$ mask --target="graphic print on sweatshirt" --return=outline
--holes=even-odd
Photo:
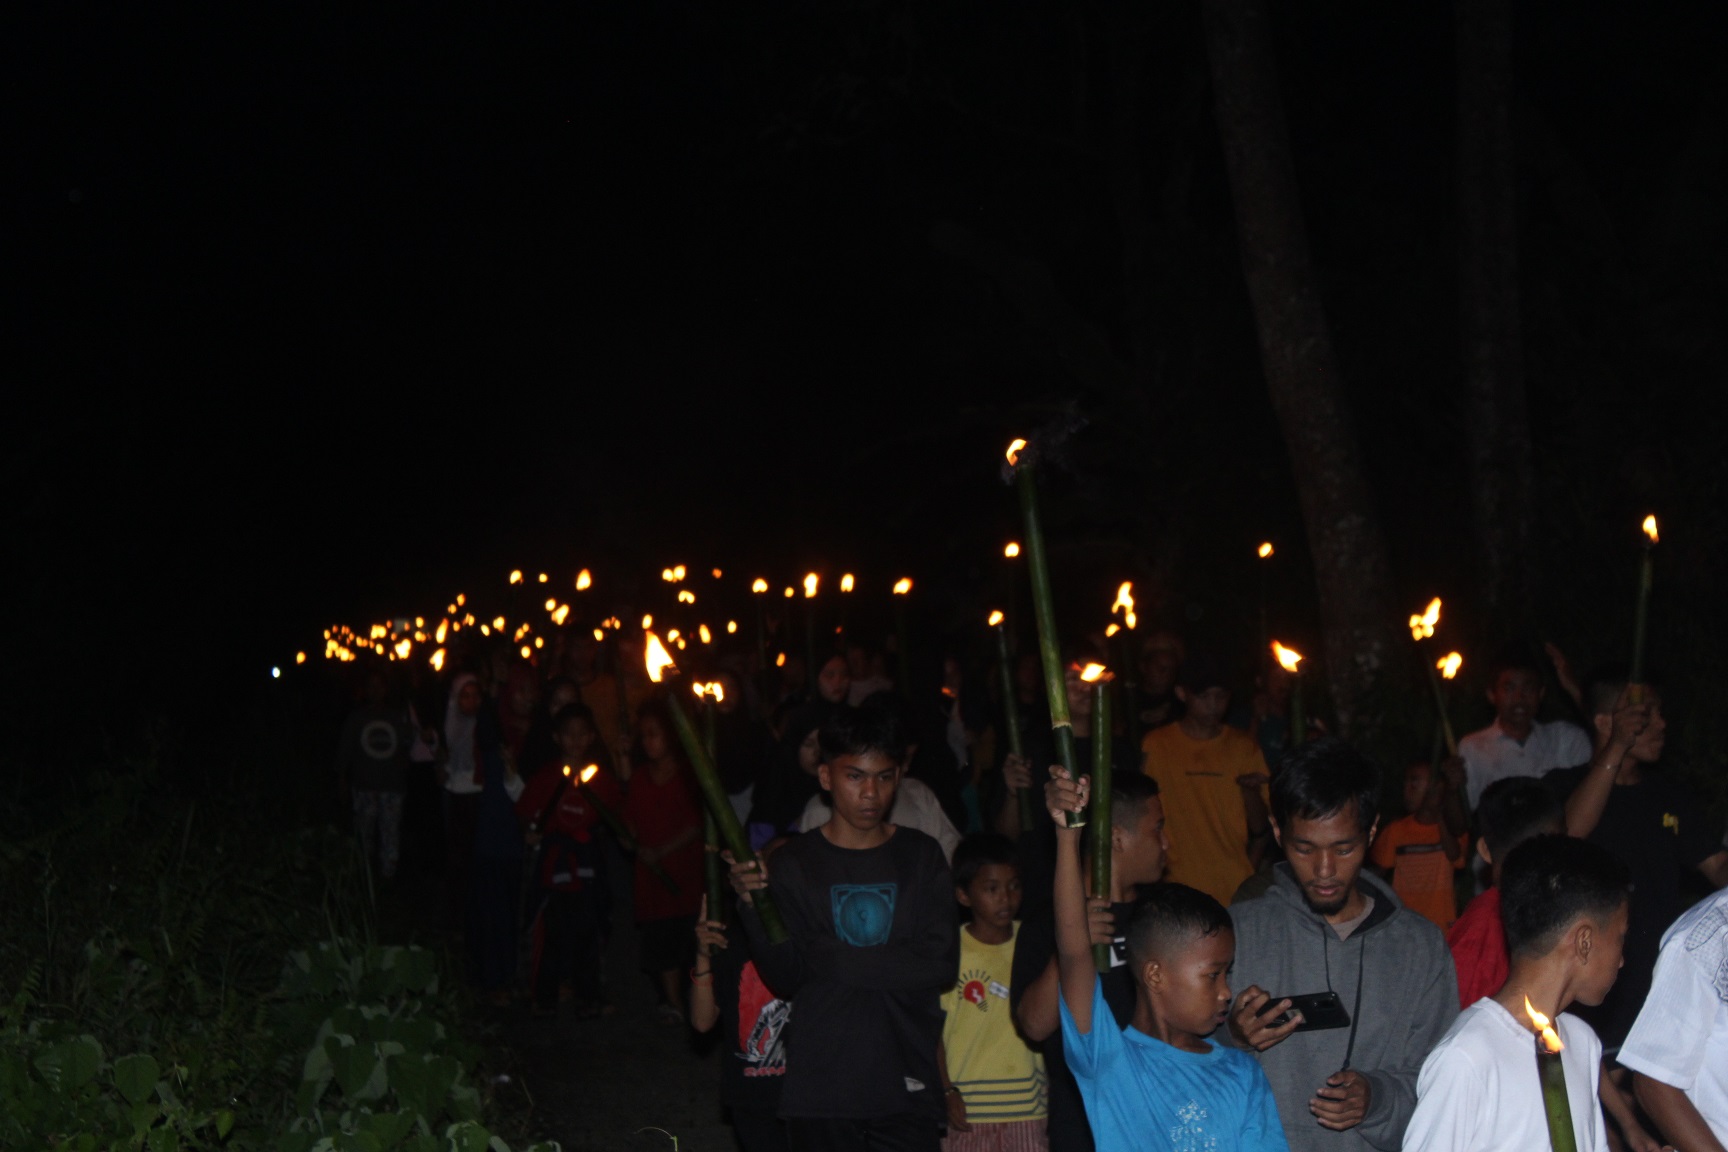
[[[898,886],[892,883],[856,885],[845,884],[835,885],[831,888],[831,911],[837,937],[846,944],[857,947],[872,947],[887,943],[892,925]]]
[[[753,961],[747,961],[741,973],[739,992],[739,1032],[736,1056],[747,1064],[742,1073],[748,1078],[782,1076],[785,1072],[784,1030],[791,1011],[791,1004],[774,997],[762,981]]]

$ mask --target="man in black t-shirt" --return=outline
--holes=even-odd
[[[1602,1006],[1581,1012],[1601,1037],[1605,1050],[1612,1054],[1625,1038],[1647,995],[1663,931],[1690,903],[1683,890],[1687,872],[1695,868],[1715,889],[1728,885],[1728,852],[1701,818],[1705,806],[1687,785],[1659,766],[1666,726],[1658,689],[1642,685],[1642,701],[1636,700],[1622,672],[1595,676],[1589,693],[1597,750],[1589,764],[1548,772],[1543,781],[1564,801],[1567,833],[1586,838],[1613,852],[1631,868],[1634,889],[1622,974]]]
[[[1110,894],[1089,893],[1088,908],[1094,943],[1112,944],[1112,968],[1101,979],[1105,999],[1121,1028],[1132,1022],[1136,992],[1127,964],[1126,942],[1122,934],[1131,919],[1138,887],[1159,881],[1169,847],[1164,828],[1164,812],[1155,781],[1136,772],[1113,778],[1111,796],[1112,842]],[[1054,923],[1047,908],[1040,917],[1024,919],[1017,939],[1010,986],[1011,1005],[1022,1034],[1043,1052],[1049,1087],[1049,1152],[1091,1152],[1093,1141],[1078,1086],[1065,1062],[1059,1020],[1060,987],[1055,956]]]
[[[886,822],[906,756],[906,740],[891,710],[870,704],[837,714],[821,728],[820,784],[832,797],[832,815],[825,824],[788,842],[767,865],[733,865],[731,876],[750,950],[767,989],[793,1005],[786,1031],[786,1067],[779,1109],[795,1152],[880,1148],[908,1152],[936,1152],[945,1109],[936,1056],[944,1019],[939,995],[958,975],[958,924],[949,869],[939,844],[921,832]],[[789,939],[770,945],[752,900],[766,886],[785,922]]]

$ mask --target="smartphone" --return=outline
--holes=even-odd
[[[1275,1004],[1285,999],[1291,1000],[1291,1007],[1271,1022],[1271,1026],[1278,1027],[1288,1022],[1291,1013],[1299,1012],[1303,1019],[1294,1031],[1300,1032],[1333,1029],[1347,1027],[1351,1024],[1350,1015],[1335,992],[1328,991],[1319,993],[1272,997],[1270,1002]]]

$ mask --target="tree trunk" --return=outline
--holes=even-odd
[[[1372,695],[1386,676],[1399,622],[1393,602],[1388,554],[1363,467],[1313,272],[1279,93],[1269,17],[1263,0],[1204,0],[1204,16],[1214,86],[1214,106],[1234,200],[1240,257],[1255,316],[1268,389],[1289,452],[1315,567],[1327,679],[1343,732],[1371,737],[1377,727]]]
[[[1465,440],[1472,493],[1481,590],[1490,615],[1500,631],[1523,632],[1532,625],[1534,574],[1532,561],[1533,469],[1523,366],[1518,271],[1512,100],[1512,17],[1510,0],[1457,0],[1459,265],[1461,365],[1467,427]]]

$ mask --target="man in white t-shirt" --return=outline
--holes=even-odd
[[[1507,856],[1500,879],[1501,911],[1510,958],[1510,971],[1502,990],[1467,1007],[1424,1061],[1417,1083],[1417,1105],[1403,1139],[1403,1152],[1519,1152],[1551,1146],[1536,1060],[1537,1033],[1525,1008],[1554,1017],[1576,1148],[1590,1152],[1607,1152],[1606,1130],[1598,1098],[1601,1043],[1588,1024],[1564,1010],[1573,1003],[1599,1004],[1611,989],[1620,966],[1629,913],[1629,871],[1613,854],[1587,841],[1559,835],[1543,835],[1521,844]]]
[[[1728,893],[1726,889],[1695,905],[1671,925],[1663,937],[1650,991],[1618,1058],[1620,1063],[1635,1072],[1635,1090],[1641,1105],[1671,1144],[1691,1152],[1722,1152],[1728,1145]]]
[[[1563,721],[1543,723],[1535,719],[1546,693],[1541,670],[1517,653],[1499,658],[1492,670],[1488,699],[1497,712],[1494,723],[1459,740],[1458,752],[1465,763],[1467,800],[1474,812],[1486,787],[1497,780],[1513,777],[1539,777],[1556,768],[1570,768],[1590,761],[1594,745],[1582,727]]]

